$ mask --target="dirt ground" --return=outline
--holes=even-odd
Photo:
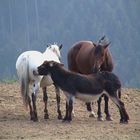
[[[140,89],[128,89],[124,88],[122,91],[122,100],[124,101],[125,105],[130,117],[130,120],[128,124],[119,124],[119,113],[117,108],[110,100],[109,107],[111,115],[112,115],[113,121],[105,121],[105,120],[101,122],[97,121],[97,118],[88,118],[89,115],[87,111],[84,103],[80,101],[75,99],[74,105],[75,111],[75,116],[71,123],[62,123],[62,121],[57,119],[56,102],[54,88],[53,86],[48,87],[49,100],[48,107],[50,119],[46,121],[43,118],[44,114],[43,112],[44,106],[42,98],[42,93],[40,89],[37,99],[37,106],[39,121],[35,122],[30,121],[29,114],[28,110],[25,110],[24,105],[23,107],[22,99],[20,95],[19,87],[18,83],[7,84],[1,83],[0,86],[0,139],[5,140],[3,139],[10,140],[18,140],[22,139],[29,140],[60,140],[60,139],[64,140],[68,139],[69,140],[124,140],[140,140]],[[61,96],[61,106],[64,117],[65,111],[65,98],[63,94]],[[96,113],[97,111],[97,103],[92,104]],[[102,111],[103,107],[104,102],[102,102]],[[105,117],[104,112],[103,115]]]

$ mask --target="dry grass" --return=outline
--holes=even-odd
[[[75,117],[71,123],[63,123],[59,120],[57,120],[56,104],[54,88],[52,86],[48,88],[49,100],[48,107],[50,118],[47,122],[43,118],[43,113],[44,105],[42,99],[42,93],[40,89],[37,100],[37,105],[39,120],[39,122],[34,122],[30,121],[28,111],[24,109],[21,96],[20,97],[19,86],[17,82],[12,84],[0,84],[0,139],[15,140],[23,139],[30,140],[57,140],[61,139],[66,140],[66,139],[73,140],[102,140],[100,139],[109,140],[140,140],[140,89],[123,89],[122,94],[122,100],[124,101],[127,110],[130,116],[129,124],[124,124],[126,125],[119,124],[119,114],[118,110],[114,104],[110,100],[110,111],[112,116],[114,120],[111,122],[104,121],[99,123],[96,118],[89,118],[86,109],[85,104],[79,100],[75,100],[74,106],[75,110]],[[64,115],[65,111],[65,98],[62,93],[61,107]],[[94,103],[93,107],[96,113],[97,109],[97,105],[98,104]],[[103,108],[103,102],[102,103],[102,110]]]

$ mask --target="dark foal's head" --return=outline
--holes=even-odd
[[[102,64],[105,63],[106,54],[108,50],[109,49],[107,49],[110,43],[102,44],[98,43],[100,44],[95,45],[94,55],[94,59],[93,72],[95,73],[99,71],[100,71]]]
[[[63,67],[63,64],[54,62],[55,61],[44,61],[44,63],[37,68],[38,70],[38,74],[41,75],[46,75],[50,74],[53,68],[58,65],[59,66],[61,66],[62,65]]]

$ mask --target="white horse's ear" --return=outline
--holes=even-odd
[[[59,50],[61,50],[63,46],[62,43],[59,47]]]

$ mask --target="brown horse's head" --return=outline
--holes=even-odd
[[[95,44],[94,56],[94,60],[93,71],[95,73],[101,70],[101,67],[104,62],[105,62],[106,58],[106,54],[108,50],[109,49],[107,49],[110,43],[98,43],[97,45]]]

